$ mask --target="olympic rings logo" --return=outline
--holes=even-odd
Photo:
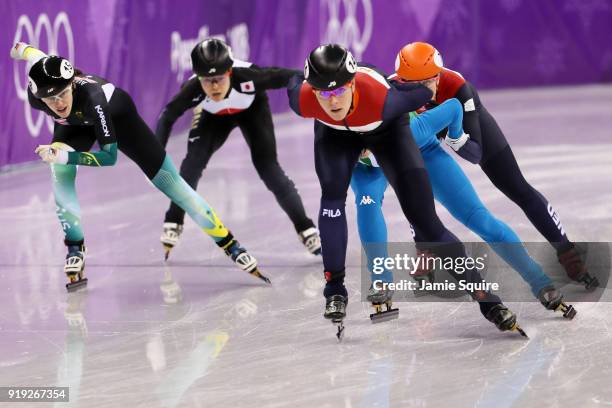
[[[60,35],[63,31],[63,37],[67,50],[66,58],[74,64],[74,38],[68,16],[65,12],[59,12],[55,18],[52,25],[47,13],[43,13],[39,15],[34,26],[27,15],[21,15],[18,20],[13,44],[20,41],[25,42],[49,54],[58,54]],[[53,120],[43,112],[38,112],[38,115],[34,114],[28,102],[27,81],[30,64],[23,67],[19,61],[14,61],[13,66],[14,80],[17,97],[24,102],[24,113],[27,127],[32,137],[38,137],[46,118],[46,122],[49,132],[53,131]],[[40,43],[41,34],[45,34],[42,38],[46,38],[47,42],[46,47]],[[35,119],[32,114],[36,115]],[[19,74],[23,71],[23,75]]]
[[[361,60],[363,53],[367,47],[371,38],[373,29],[373,12],[371,0],[321,0],[320,7],[321,21],[326,14],[329,16],[325,31],[321,36],[323,43],[338,43],[352,50],[357,60]],[[360,27],[357,17],[358,2],[362,4],[363,10],[363,31]],[[344,20],[340,21],[340,14],[341,8],[344,8]]]

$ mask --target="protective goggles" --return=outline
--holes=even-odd
[[[317,94],[323,99],[329,99],[333,96],[338,97],[342,95],[347,91],[349,86],[345,84],[345,86],[340,87],[333,90],[316,90]]]
[[[71,84],[59,93],[55,95],[41,98],[45,103],[55,103],[63,101],[64,98],[68,95],[71,90],[72,86],[72,84]]]
[[[434,76],[433,77],[421,80],[412,80],[404,79],[398,76],[394,78],[393,79],[403,83],[417,83],[426,85],[428,83],[438,80],[439,76],[439,74],[438,74]]]
[[[230,71],[227,72],[221,75],[213,76],[208,77],[210,76],[203,77],[205,76],[198,77],[201,82],[207,85],[211,85],[216,83],[220,83],[226,80],[230,75]]]

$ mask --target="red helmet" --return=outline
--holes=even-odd
[[[403,47],[396,57],[395,68],[397,75],[402,79],[412,81],[429,79],[439,74],[443,67],[443,61],[441,55],[435,47],[427,43],[421,42],[413,42]]]

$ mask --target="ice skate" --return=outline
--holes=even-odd
[[[597,278],[590,275],[585,264],[586,256],[586,249],[580,247],[574,244],[570,249],[558,254],[559,263],[563,266],[569,278],[580,283],[584,284],[587,291],[594,291],[600,284]]]
[[[369,315],[372,323],[378,323],[387,321],[397,319],[399,315],[399,310],[396,308],[392,308],[392,301],[393,291],[386,289],[376,289],[371,285],[366,299],[371,302],[372,306],[374,307],[375,313]],[[384,305],[385,310],[382,309]]]
[[[346,316],[346,307],[348,300],[346,296],[340,295],[332,295],[326,298],[326,305],[324,315],[325,319],[330,319],[333,324],[337,327],[337,331],[336,336],[338,339],[338,341],[342,341],[344,333],[344,329],[343,320]]]
[[[165,260],[167,260],[172,249],[178,242],[179,238],[183,231],[183,225],[175,223],[165,222],[163,225],[163,231],[160,240],[164,248],[165,254],[164,253]]]
[[[70,292],[74,291],[86,285],[88,280],[84,277],[85,261],[86,247],[82,244],[78,245],[70,245],[67,247],[68,251],[64,267],[64,271],[68,279],[68,283],[66,285],[66,289]]]
[[[249,254],[245,248],[241,247],[238,241],[233,240],[228,247],[225,248],[225,252],[240,269],[260,279],[269,284],[271,284],[270,279],[263,275],[259,270],[257,266],[257,262],[255,258]]]
[[[485,317],[490,321],[495,324],[497,328],[501,331],[516,331],[526,338],[528,338],[527,334],[525,333],[517,323],[516,319],[517,319],[516,315],[511,311],[503,304],[499,303],[494,305],[486,312]]]
[[[298,233],[299,239],[308,250],[312,254],[317,255],[321,255],[321,243],[320,239],[319,232],[316,228],[312,227]]]
[[[563,313],[563,317],[569,319],[573,319],[577,313],[574,307],[563,302],[563,295],[557,290],[553,287],[546,287],[541,290],[538,294],[538,298],[543,306],[548,310],[559,311]]]

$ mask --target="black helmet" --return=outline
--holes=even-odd
[[[194,73],[198,76],[214,76],[222,74],[229,70],[233,64],[233,58],[231,48],[224,42],[218,39],[212,38],[203,41],[195,46],[191,53],[192,67]]]
[[[327,44],[318,47],[311,52],[305,62],[304,72],[304,76],[307,82],[314,88],[324,90],[331,90],[343,86],[354,78],[357,66],[352,54],[345,48],[337,44]]]
[[[29,75],[29,87],[33,94],[38,98],[49,97],[57,94],[64,90],[72,81],[75,75],[74,69],[72,65],[68,60],[58,56],[50,56],[42,58],[38,61],[30,68]]]

